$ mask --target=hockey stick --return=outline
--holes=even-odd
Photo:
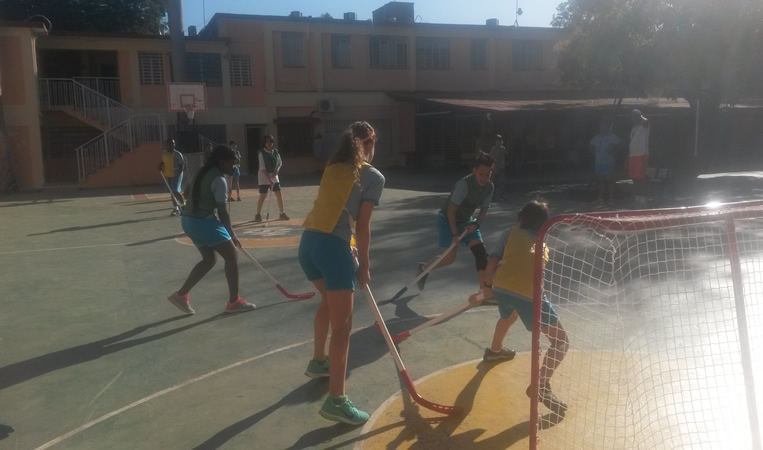
[[[239,249],[260,268],[271,280],[275,285],[280,292],[285,296],[290,299],[299,300],[311,298],[315,295],[315,292],[310,292],[298,294],[291,294],[284,288],[280,284],[248,251],[243,248]]]
[[[161,175],[163,180],[171,195],[171,199],[174,206],[180,210],[182,211],[182,207],[178,202],[173,191],[168,182],[168,181],[161,171],[160,174]]]
[[[393,336],[391,337],[393,342],[397,343],[424,329],[441,322],[467,309],[473,305],[470,302],[466,301],[441,314],[418,326],[412,329]]]
[[[268,195],[268,206],[266,216],[265,226],[266,228],[269,220],[269,214],[271,206],[273,193],[272,190],[272,185]]]
[[[415,386],[402,361],[393,341],[371,292],[369,286],[365,286],[365,292],[375,317],[376,323],[380,328],[391,353],[394,359],[396,366],[409,394],[416,403],[430,410],[447,415],[459,415],[463,414],[463,408],[458,406],[447,406],[434,403],[427,400],[420,396],[416,391]]]
[[[466,236],[468,230],[464,230],[458,238],[458,242],[457,243],[453,243],[440,255],[437,258],[430,266],[404,287],[388,301],[393,302],[400,298],[403,294],[415,285],[421,279],[425,276],[438,265],[440,261],[442,261],[449,252],[454,249],[457,244]]]

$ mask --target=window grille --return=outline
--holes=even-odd
[[[139,62],[140,79],[141,85],[164,85],[164,75],[163,54],[159,52],[138,52]]]

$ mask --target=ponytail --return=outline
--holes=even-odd
[[[213,168],[218,167],[220,162],[223,161],[235,159],[235,155],[233,151],[229,146],[223,145],[217,145],[213,150],[209,157],[196,176],[192,187],[191,198],[193,205],[193,211],[194,213],[198,212],[199,203],[198,201],[201,189],[201,182],[207,172]]]

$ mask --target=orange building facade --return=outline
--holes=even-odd
[[[149,36],[52,32],[26,24],[7,24],[0,28],[0,83],[10,154],[19,190],[37,190],[54,183],[75,184],[85,187],[154,184],[162,139],[175,136],[182,152],[196,152],[203,143],[236,140],[243,155],[243,173],[256,171],[256,155],[264,135],[273,134],[284,159],[284,171],[314,171],[314,138],[321,133],[323,149],[332,149],[346,126],[356,120],[369,120],[380,135],[374,163],[381,167],[459,163],[490,130],[476,122],[461,132],[459,154],[430,152],[422,156],[422,118],[427,116],[417,99],[456,96],[529,96],[561,90],[553,47],[562,37],[560,29],[483,25],[422,24],[411,21],[357,21],[351,15],[345,19],[217,14],[198,35],[184,37],[185,71],[181,80],[172,80],[169,36]],[[182,114],[168,112],[167,83],[178,81],[206,83],[207,111],[196,113],[192,122]]]

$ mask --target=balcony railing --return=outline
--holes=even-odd
[[[133,110],[118,102],[72,79],[39,79],[39,90],[40,108],[45,109],[56,109],[71,108],[86,118],[97,122],[109,129],[123,122],[133,115]]]
[[[75,149],[77,161],[79,180],[84,181],[89,174],[100,168],[109,166],[114,159],[144,143],[153,142],[164,142],[166,126],[164,115],[135,115],[119,124],[101,135]]]
[[[73,77],[74,80],[95,91],[117,102],[121,102],[121,94],[120,79],[117,77]]]

